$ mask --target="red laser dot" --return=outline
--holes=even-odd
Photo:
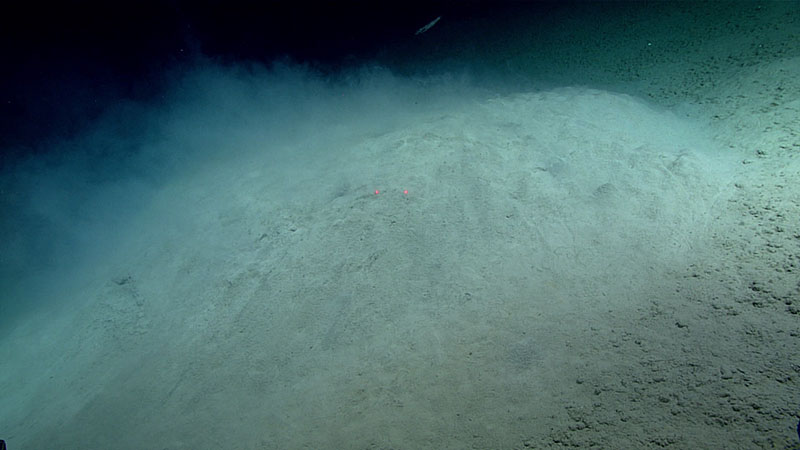
[[[375,191],[375,195],[377,195],[381,192],[380,191],[376,189]]]
[[[404,190],[403,192],[406,196],[408,194],[408,190]]]

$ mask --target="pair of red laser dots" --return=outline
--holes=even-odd
[[[381,193],[382,192],[378,189],[377,188],[374,192],[375,195],[380,195]],[[410,192],[406,189],[407,190],[403,190],[403,194],[406,195]]]

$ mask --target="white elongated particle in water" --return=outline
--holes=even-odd
[[[441,16],[438,16],[433,20],[426,25],[422,27],[416,31],[415,35],[418,35],[423,33],[427,31],[435,25],[441,18]]]

